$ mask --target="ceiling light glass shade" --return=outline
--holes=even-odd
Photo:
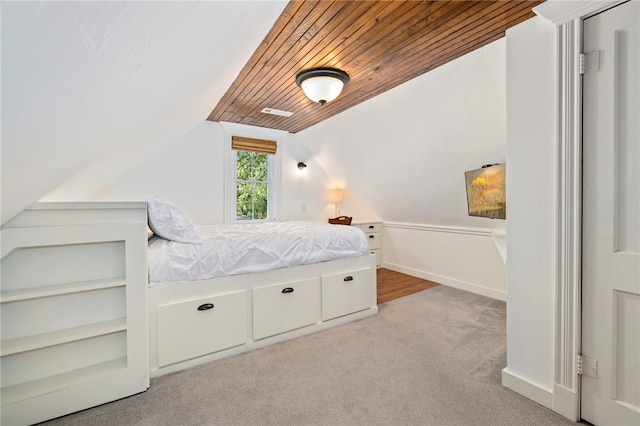
[[[301,87],[307,97],[313,101],[323,104],[333,100],[340,94],[344,86],[341,80],[336,79],[332,77],[312,77],[302,82]]]
[[[346,84],[349,80],[348,74],[340,70],[329,68],[317,68],[300,73],[296,78],[296,82],[302,89],[305,94],[310,100],[323,104],[331,101],[337,98]]]

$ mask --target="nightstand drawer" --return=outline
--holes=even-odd
[[[381,248],[380,235],[379,233],[373,233],[371,234],[365,234],[367,240],[369,244],[370,249],[375,250],[375,249],[379,249]]]
[[[382,231],[383,227],[383,223],[379,221],[358,221],[352,222],[352,226],[356,226],[364,232],[371,252],[376,255],[376,264],[379,268],[383,262],[382,256],[383,248],[383,240],[382,242],[383,235]]]
[[[355,225],[361,229],[366,233],[376,232],[380,232],[381,230],[381,224],[379,223],[364,223]]]

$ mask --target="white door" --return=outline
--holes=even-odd
[[[582,352],[584,356],[581,395],[581,418],[597,425],[640,425],[640,139],[639,31],[640,1],[631,1],[584,21],[584,46],[586,70],[583,79],[583,242],[582,273],[583,285]]]

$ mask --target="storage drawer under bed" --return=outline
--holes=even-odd
[[[257,340],[313,324],[319,321],[319,300],[318,292],[319,278],[315,277],[298,281],[253,288],[253,339]]]
[[[355,312],[367,309],[372,306],[372,293],[371,276],[372,270],[369,268],[358,270],[342,273],[322,276],[322,320],[324,321],[346,315]]]
[[[158,333],[157,337],[158,347],[158,365],[161,367],[246,343],[247,333],[247,290],[160,305],[157,310]]]

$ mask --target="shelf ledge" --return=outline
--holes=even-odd
[[[104,335],[126,330],[126,318],[119,318],[112,320],[90,324],[52,332],[45,333],[13,339],[3,340],[1,343],[0,356],[6,356],[44,348],[52,346]]]
[[[492,232],[492,238],[499,252],[502,259],[505,264],[507,263],[507,247],[506,232],[497,230]]]
[[[2,291],[0,294],[0,303],[6,303],[68,294],[92,291],[123,286],[126,286],[126,278],[123,276],[111,278],[100,279],[78,282],[44,286],[24,289]]]
[[[2,388],[2,406],[4,407],[25,400],[34,398],[54,392],[78,383],[88,381],[98,377],[125,370],[127,367],[127,358],[123,357],[112,360],[48,377],[7,387]]]

